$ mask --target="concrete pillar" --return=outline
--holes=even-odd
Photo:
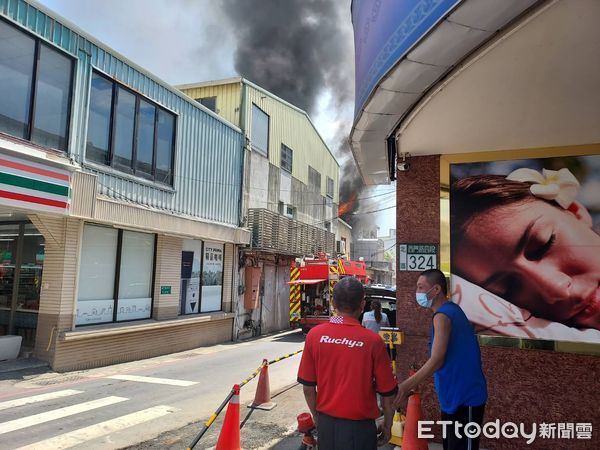
[[[177,318],[178,314],[178,305],[180,296],[181,274],[181,262],[182,246],[183,240],[180,238],[162,235],[158,235],[156,243],[156,259],[155,270],[154,299],[152,317],[157,320],[161,320]],[[161,286],[170,287],[170,293],[161,294]]]
[[[397,244],[418,243],[439,244],[440,240],[440,175],[439,156],[412,157],[409,171],[397,173]],[[415,286],[420,272],[404,272],[397,272],[397,325],[405,334],[405,343],[399,347],[397,355],[397,371],[399,380],[404,380],[408,375],[408,370],[413,363],[421,367],[428,358],[427,346],[429,339],[432,317],[431,312],[417,305],[415,298]],[[433,384],[430,379],[423,387],[423,407],[427,418],[433,420],[439,415]]]
[[[77,280],[80,242],[81,238],[83,221],[64,217],[30,215],[30,220],[43,235],[45,239],[45,251],[36,340],[34,351],[36,357],[53,364],[57,338],[61,332],[68,331],[73,328],[77,290]]]

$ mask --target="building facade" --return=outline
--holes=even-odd
[[[396,241],[397,229],[389,229],[387,234],[383,235],[382,233],[379,237],[384,243],[384,260],[390,263],[391,281],[390,285],[395,286],[396,284],[396,266],[397,262],[396,257]]]
[[[380,284],[390,286],[392,283],[392,263],[385,258],[385,249],[384,240],[377,238],[359,238],[354,241],[352,259],[357,260],[361,259],[365,261],[368,276],[371,284]]]
[[[85,368],[138,359],[230,340],[233,330],[232,304],[237,284],[237,246],[249,243],[250,233],[240,227],[241,196],[244,141],[240,130],[37,3],[0,0],[0,202],[0,334],[21,335],[22,347],[60,371]]]
[[[243,265],[239,275],[247,282],[240,297],[237,322],[240,334],[251,331],[255,334],[284,329],[289,326],[289,271],[292,261],[297,257],[316,254],[321,251],[334,255],[336,251],[335,235],[338,226],[337,209],[339,201],[339,164],[319,134],[307,113],[249,81],[239,78],[178,86],[184,93],[215,112],[241,129],[246,139],[244,181],[242,204],[243,224],[252,231],[251,245],[243,252]],[[252,276],[259,277],[257,292],[249,288],[255,281]],[[244,270],[253,266],[256,270]]]
[[[353,242],[352,231],[352,227],[340,218],[338,218],[338,223],[336,235],[336,253],[350,260],[352,253]]]
[[[397,180],[397,238],[399,265],[397,276],[397,324],[407,337],[398,352],[399,378],[404,380],[411,365],[426,362],[432,316],[414,303],[415,283],[422,269],[438,267],[450,278],[451,298],[466,312],[478,335],[489,394],[484,421],[522,424],[529,430],[533,424],[573,428],[573,433],[550,433],[528,445],[522,437],[482,440],[482,447],[493,449],[549,448],[584,449],[600,447],[600,416],[595,395],[600,364],[600,318],[598,314],[599,235],[600,95],[596,80],[600,74],[600,59],[595,56],[600,45],[599,2],[590,0],[480,2],[467,0],[430,2],[352,2],[357,57],[356,112],[351,138],[354,155],[367,184],[385,184]],[[431,383],[423,388],[424,419],[437,420],[439,411]],[[542,224],[550,230],[543,253],[529,252]],[[520,236],[526,247],[509,257],[502,249],[513,249]],[[501,204],[510,190],[523,194],[519,201]],[[540,197],[541,185],[557,190],[556,196]],[[557,314],[557,306],[571,305],[566,314]],[[369,29],[379,29],[378,35],[367,35]]]

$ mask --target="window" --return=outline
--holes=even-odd
[[[290,173],[292,173],[293,161],[293,153],[292,149],[291,149],[283,144],[282,143],[281,150],[281,168],[286,171]]]
[[[71,58],[30,36],[0,19],[0,104],[0,131],[49,147],[63,151],[67,151],[72,83],[73,63]]]
[[[217,97],[215,96],[211,96],[213,97],[209,97],[197,98],[196,101],[197,101],[210,110],[216,113],[216,101]]]
[[[255,150],[267,156],[268,156],[268,147],[269,125],[269,116],[254,104],[252,106],[251,142],[251,147]]]
[[[286,215],[290,218],[294,219],[296,215],[296,208],[290,205],[289,204],[286,208]]]
[[[92,78],[87,139],[86,157],[91,160],[107,165],[110,163],[109,157],[110,143],[111,113],[113,90],[113,84],[103,77],[93,74]]]
[[[184,240],[182,249],[181,272],[181,282],[179,314],[192,314],[218,311],[222,310],[222,297],[224,254],[224,245],[196,240]]]
[[[326,195],[331,198],[335,197],[334,196],[334,181],[332,178],[328,177],[326,179]]]
[[[171,184],[172,180],[172,166],[174,141],[175,127],[175,119],[173,115],[161,110],[158,114],[157,134],[156,157],[156,177],[157,181],[167,184]]]
[[[77,300],[76,325],[83,325],[150,318],[151,314],[152,298],[152,284],[155,236],[152,234],[127,231],[102,226],[86,224],[84,228],[81,254],[79,287]]]
[[[219,244],[206,242],[204,245],[204,257],[202,267],[202,279],[201,302],[200,312],[207,312],[220,311],[222,307],[223,269],[224,261],[224,244]]]
[[[155,132],[156,107],[148,102],[141,99],[139,104],[138,127],[138,132],[136,146],[136,172],[144,176],[151,177],[153,172],[153,152]]]
[[[115,121],[114,138],[113,142],[114,146],[113,164],[120,169],[131,169],[133,158],[134,126],[135,122],[136,96],[122,88],[118,88],[117,93]]]
[[[319,193],[321,189],[321,174],[313,168],[310,166],[308,166],[308,178],[309,186],[315,188]]]
[[[122,236],[117,311],[117,321],[150,318],[152,299],[152,282],[155,238],[153,234],[142,233],[127,231],[122,231]]]
[[[172,185],[176,122],[175,115],[161,108],[138,94],[134,93],[99,74],[95,72],[92,75],[86,155],[88,160],[111,166],[121,171],[165,184]]]

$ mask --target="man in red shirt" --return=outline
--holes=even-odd
[[[393,400],[398,388],[383,341],[378,335],[362,327],[358,319],[365,306],[364,289],[359,281],[351,277],[345,277],[336,284],[333,294],[333,305],[339,315],[331,317],[329,323],[319,325],[308,333],[298,373],[298,381],[303,385],[306,401],[317,424],[318,444],[320,450],[373,450],[379,445],[386,445],[390,438],[394,411]],[[384,421],[381,434],[378,442],[375,420],[380,414],[375,393],[380,393],[384,416]]]

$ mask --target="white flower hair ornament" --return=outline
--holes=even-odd
[[[543,169],[541,173],[535,170],[526,168],[520,168],[510,173],[506,178],[512,181],[527,182],[532,183],[530,187],[530,192],[535,196],[544,200],[555,201],[558,205],[591,225],[592,221],[591,217],[587,209],[580,204],[575,199],[581,185],[576,178],[567,168],[563,168],[558,171]]]

